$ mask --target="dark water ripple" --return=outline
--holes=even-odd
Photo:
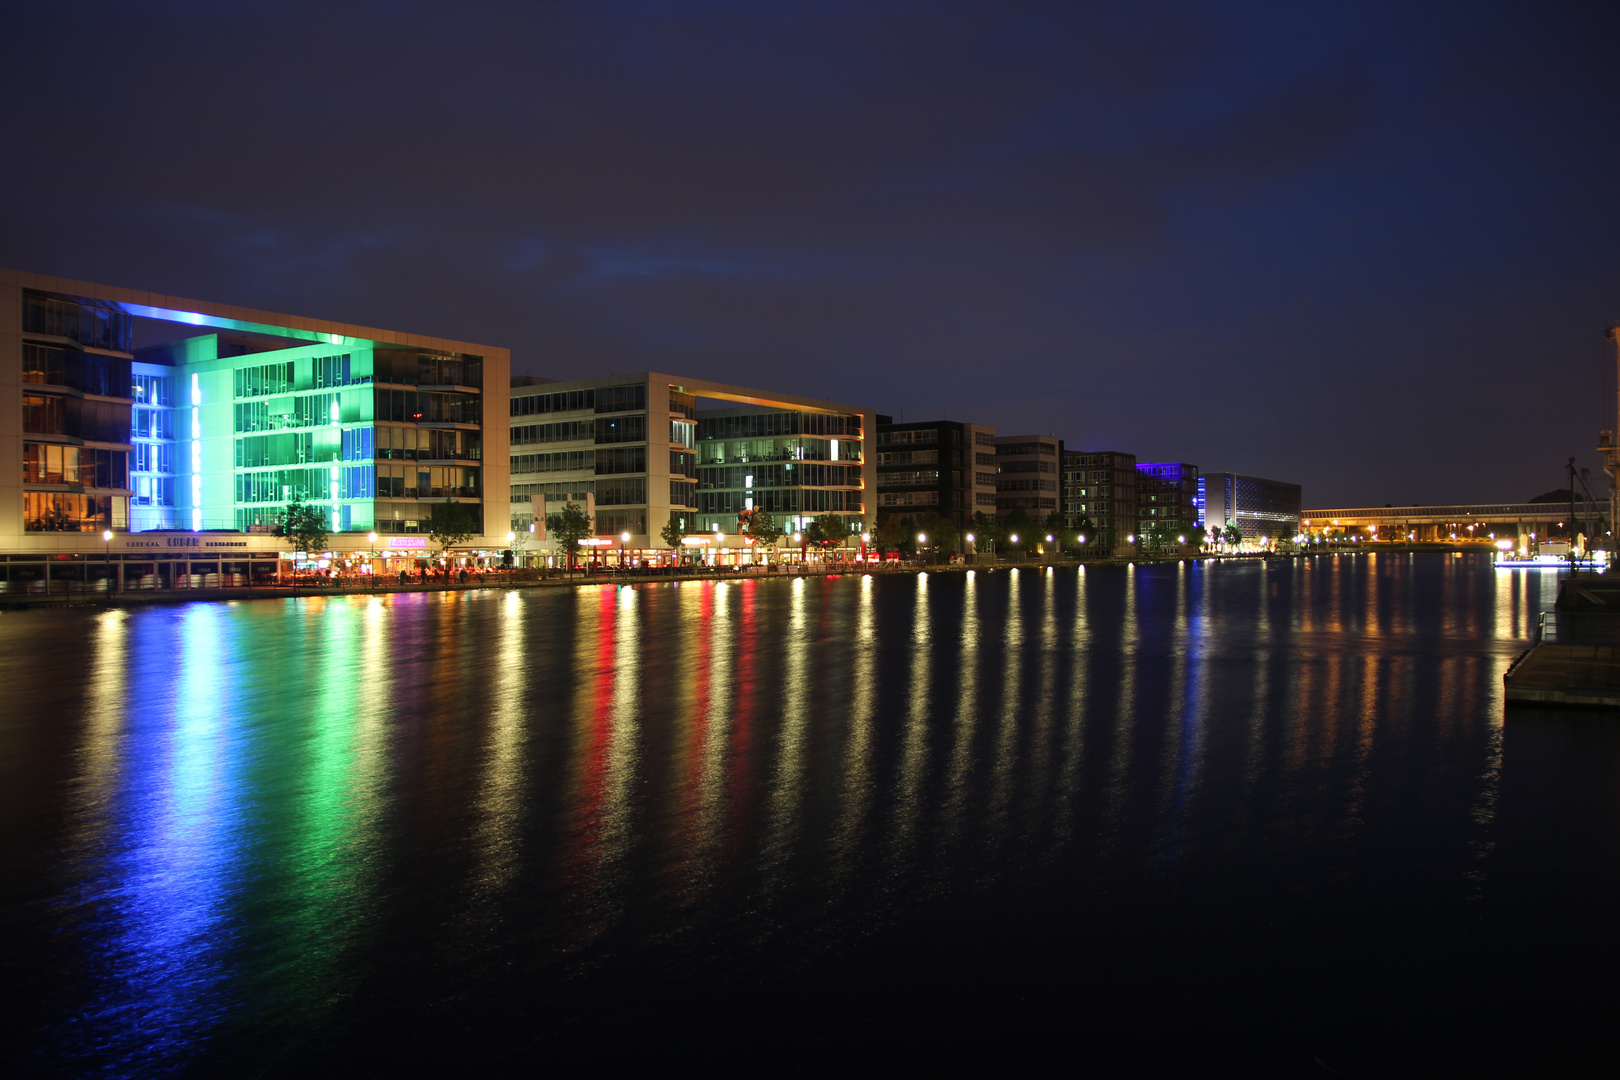
[[[188,605],[121,612],[45,611],[0,617],[0,799],[6,860],[0,970],[11,990],[6,1057],[38,1072],[178,1073],[393,1072],[403,1065],[680,1064],[736,1071],[1065,1062],[1115,1072],[1420,1075],[1520,1057],[1548,1068],[1585,1050],[1612,1009],[1620,846],[1620,721],[1502,711],[1501,674],[1552,599],[1551,577],[1437,554],[887,578],[854,577]]]

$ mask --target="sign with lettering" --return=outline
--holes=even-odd
[[[387,542],[387,546],[391,549],[423,549],[427,547],[427,539],[423,537],[390,537]]]

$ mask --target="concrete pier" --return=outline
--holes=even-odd
[[[1504,675],[1506,702],[1620,710],[1620,614],[1620,579],[1581,574],[1563,580],[1553,613],[1544,614],[1535,645],[1515,661]]]

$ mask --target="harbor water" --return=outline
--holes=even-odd
[[[1501,677],[1555,599],[1556,574],[1492,568],[1488,555],[1362,554],[1267,560],[668,583],[27,611],[0,614],[1,973],[8,991],[4,1055],[29,1073],[135,1075],[383,1074],[405,1067],[701,1068],[721,1072],[1060,1064],[1107,1074],[1425,1075],[1520,1060],[1557,1075],[1596,1046],[1614,1011],[1620,889],[1620,720],[1598,714],[1506,711]]]

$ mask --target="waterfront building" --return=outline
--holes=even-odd
[[[276,521],[294,499],[314,505],[327,515],[335,552],[425,554],[428,519],[435,503],[462,502],[477,525],[466,550],[505,547],[508,522],[505,454],[485,460],[484,446],[505,447],[508,353],[504,349],[11,271],[0,271],[0,548],[12,562],[51,557],[60,576],[85,580],[138,577],[171,584],[178,576],[264,576],[253,557],[273,562],[288,546],[271,535]],[[6,577],[36,581],[35,566]]]
[[[1137,530],[1137,478],[1135,455],[1114,451],[1065,451],[1062,460],[1062,511],[1068,528],[1078,529],[1090,522],[1082,550],[1097,554],[1126,554],[1127,538]]]
[[[1196,465],[1178,462],[1136,463],[1137,481],[1137,534],[1139,538],[1150,537],[1155,526],[1161,527],[1172,541],[1178,536],[1185,536],[1202,527],[1202,508],[1199,503],[1198,469]]]
[[[995,428],[987,425],[945,420],[895,423],[889,416],[877,416],[877,511],[882,518],[892,515],[919,517],[935,512],[953,522],[959,530],[968,531],[974,512],[996,514],[996,467]]]
[[[866,439],[876,434],[876,413],[872,409],[654,372],[564,381],[520,377],[512,380],[510,465],[513,529],[526,528],[546,498],[594,496],[596,538],[622,543],[637,559],[661,559],[670,554],[660,535],[671,517],[695,540],[706,539],[705,554],[725,560],[749,549],[739,530],[739,515],[746,511],[768,510],[789,533],[803,529],[811,519],[831,512],[855,535],[871,526],[868,494],[875,490],[875,458],[866,452]]]
[[[998,518],[1005,518],[1016,510],[1021,510],[1038,525],[1059,509],[1061,463],[1064,452],[1063,441],[1050,434],[995,437],[997,472],[996,513]]]
[[[1299,533],[1302,514],[1301,487],[1295,484],[1230,473],[1211,473],[1199,477],[1198,486],[1202,502],[1204,529],[1222,529],[1235,524],[1246,542],[1292,538]]]

